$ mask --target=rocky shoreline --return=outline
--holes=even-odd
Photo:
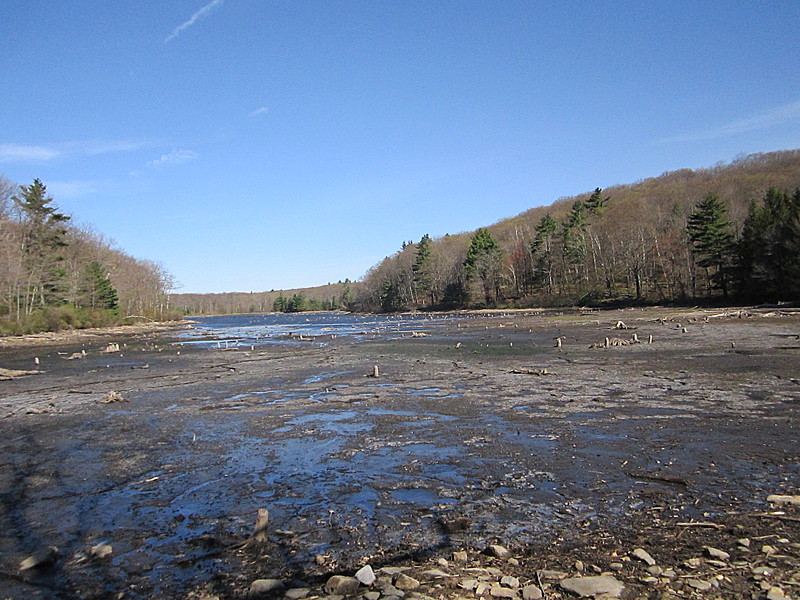
[[[580,314],[498,313],[467,316],[417,336],[367,332],[356,341],[296,342],[261,348],[179,345],[175,329],[107,332],[0,347],[0,366],[9,373],[0,403],[0,598],[129,598],[363,598],[367,600],[430,598],[746,598],[776,600],[800,597],[800,515],[795,501],[800,485],[798,346],[800,316],[765,310],[683,312],[651,309]],[[268,508],[271,520],[252,536],[257,509]]]

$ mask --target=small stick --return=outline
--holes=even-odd
[[[719,530],[726,529],[723,525],[711,522],[681,522],[676,524],[676,526],[685,527],[692,527],[713,528]]]

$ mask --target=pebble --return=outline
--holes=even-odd
[[[111,545],[105,544],[98,544],[90,548],[90,554],[94,557],[100,559],[107,557],[113,553],[113,549]]]
[[[249,593],[250,595],[254,595],[268,593],[281,589],[285,586],[282,581],[275,579],[257,579],[252,582]]]
[[[543,598],[543,594],[541,590],[538,586],[533,585],[529,585],[522,588],[522,596],[523,600],[540,600]]]
[[[701,592],[710,590],[713,586],[709,581],[697,579],[688,579],[686,582],[689,586]]]
[[[565,578],[569,575],[565,572],[550,570],[542,570],[538,572],[539,576],[544,579],[555,580],[560,580]]]
[[[370,565],[366,565],[356,572],[355,577],[361,584],[368,586],[372,585],[376,580],[376,576],[371,566]]]
[[[311,591],[309,588],[293,588],[286,591],[285,596],[288,600],[301,600],[306,598],[310,595]],[[376,597],[374,600],[378,600]]]
[[[490,555],[499,558],[506,558],[510,557],[510,551],[504,547],[500,545],[494,544],[489,546],[487,550]]]
[[[516,589],[507,588],[495,586],[490,588],[489,593],[491,596],[499,598],[517,598],[518,593]]]
[[[724,561],[730,560],[730,554],[722,550],[709,546],[705,546],[705,549],[709,556]]]
[[[645,550],[641,548],[637,548],[633,550],[632,555],[633,557],[646,563],[648,566],[652,566],[656,564],[655,559]]]
[[[417,589],[420,585],[420,581],[403,573],[399,573],[395,579],[394,585],[397,589],[402,590],[413,590]]]
[[[377,600],[381,597],[381,593],[376,591],[372,591],[364,594],[363,597],[367,600]]]
[[[447,578],[452,577],[452,575],[439,569],[431,569],[422,572],[422,576],[423,575],[429,578]]]
[[[771,503],[778,504],[800,506],[800,495],[769,495],[766,500]]]
[[[59,554],[58,548],[54,546],[51,546],[40,550],[29,556],[20,562],[19,570],[22,571],[48,566],[55,562]]]
[[[359,580],[354,577],[335,575],[328,579],[324,587],[326,594],[345,595],[352,594],[358,590],[360,586]]]
[[[591,576],[587,577],[568,578],[560,582],[560,587],[566,591],[573,593],[581,597],[594,597],[602,595],[612,598],[619,598],[624,588],[622,583],[612,576]]]
[[[506,575],[502,577],[500,581],[500,585],[505,587],[512,588],[520,588],[520,582],[518,578],[511,576]]]
[[[766,596],[767,600],[788,600],[788,596],[785,593],[782,588],[776,586],[772,586],[767,592]]]
[[[458,584],[460,588],[467,590],[473,590],[477,588],[479,581],[475,579],[463,579]]]

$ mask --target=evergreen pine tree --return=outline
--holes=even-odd
[[[425,233],[417,246],[415,261],[412,267],[414,285],[417,291],[417,298],[421,295],[427,295],[430,304],[435,304],[435,296],[433,288],[433,276],[432,271],[433,265],[432,248],[431,250],[432,243],[429,235]]]
[[[90,308],[98,308],[118,312],[118,293],[107,276],[101,264],[97,261],[92,261],[86,268],[82,290],[82,304]]]
[[[11,197],[23,215],[22,221],[24,226],[23,249],[25,257],[24,264],[29,276],[29,283],[26,300],[27,313],[36,306],[63,304],[65,300],[63,287],[64,271],[60,264],[63,259],[62,250],[67,244],[65,223],[71,218],[61,213],[52,205],[53,199],[47,195],[46,187],[39,179],[35,179],[30,186],[20,186],[21,194]]]
[[[707,269],[714,269],[709,278],[709,283],[718,288],[727,296],[734,263],[735,253],[734,235],[731,230],[731,226],[727,219],[727,211],[725,205],[713,194],[709,194],[700,202],[689,217],[687,224],[687,232],[694,252],[699,258],[697,264]]]
[[[487,229],[483,228],[477,230],[473,236],[464,261],[464,266],[467,282],[476,278],[480,283],[483,289],[484,299],[487,305],[492,304],[499,294],[500,282],[500,272],[502,260],[502,252],[499,246]]]
[[[751,204],[738,246],[742,292],[752,300],[792,300],[800,298],[800,188],[792,195],[771,187],[767,192],[762,204]]]

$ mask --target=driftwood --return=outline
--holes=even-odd
[[[539,376],[549,375],[552,374],[546,367],[541,369],[514,369],[509,371],[509,373],[514,374],[532,375]]]
[[[251,540],[254,543],[261,543],[267,541],[267,529],[269,521],[269,513],[268,509],[262,508],[258,510],[256,522]]]
[[[625,474],[634,479],[676,485],[688,487],[689,483],[685,480],[679,477],[665,474],[663,475],[638,472],[627,472]]]
[[[37,374],[42,371],[36,371],[16,370],[10,369],[0,368],[0,381],[12,380],[18,378]]]
[[[676,526],[681,527],[692,527],[707,528],[711,528],[719,530],[723,530],[727,528],[721,524],[710,522],[680,522],[675,524]]]

